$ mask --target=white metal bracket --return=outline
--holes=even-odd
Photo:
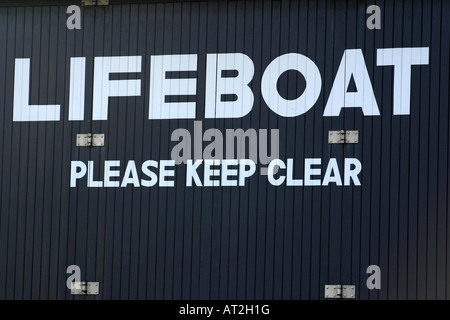
[[[109,5],[109,0],[81,0],[81,5],[84,6],[100,6]]]
[[[341,130],[337,131],[329,131],[329,138],[328,140],[329,144],[354,144],[358,143],[358,130]]]
[[[71,294],[74,295],[98,295],[99,293],[99,282],[89,282],[83,281],[81,282],[72,282],[71,285]]]
[[[332,299],[354,299],[355,297],[355,286],[353,285],[343,285],[337,284],[339,285],[325,285],[325,298]]]
[[[77,134],[77,140],[76,145],[81,147],[82,146],[104,146],[104,134],[93,134],[89,133],[87,134]]]

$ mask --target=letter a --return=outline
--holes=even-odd
[[[345,50],[340,64],[324,111],[323,116],[339,116],[340,112],[342,108],[352,108],[361,107],[364,116],[376,116],[380,115],[372,85],[361,49],[349,49]],[[356,87],[356,92],[349,92],[348,89],[352,76]]]
[[[371,274],[368,278],[366,283],[367,287],[369,290],[376,289],[381,289],[381,280],[380,282],[381,274],[380,267],[376,265],[371,265],[367,268],[366,272],[367,274]]]
[[[381,15],[380,13],[381,11],[378,5],[372,5],[368,7],[366,11],[367,14],[372,13],[372,14],[367,20],[366,24],[367,28],[371,30],[376,29],[381,29]]]
[[[72,5],[68,7],[66,13],[72,15],[68,17],[66,24],[69,30],[76,29],[81,29],[81,14],[80,7],[76,5]]]
[[[81,271],[79,266],[75,265],[71,265],[67,267],[66,273],[71,275],[67,278],[66,285],[68,289],[72,289],[72,284],[76,285],[75,286],[75,288],[81,284]]]

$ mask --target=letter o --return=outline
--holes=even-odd
[[[289,53],[278,57],[270,63],[264,72],[261,82],[261,93],[264,100],[270,109],[279,115],[285,117],[295,117],[308,111],[316,102],[320,94],[322,82],[320,72],[315,63],[310,59],[302,54],[294,53]],[[305,77],[306,83],[306,87],[301,96],[293,100],[288,100],[281,97],[277,89],[277,83],[280,75],[289,70],[294,70],[299,72]]]

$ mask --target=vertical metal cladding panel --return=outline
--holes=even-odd
[[[323,299],[324,284],[354,284],[357,299],[448,299],[450,294],[448,195],[449,191],[449,0],[395,1],[300,1],[212,1],[154,2],[81,8],[81,30],[67,30],[67,6],[0,6],[0,299],[86,299],[71,295],[66,286],[68,265],[79,265],[83,280],[100,282],[100,294],[87,299]],[[186,186],[186,164],[175,166],[174,187],[142,186],[142,179],[150,179],[140,169],[145,160],[171,160],[178,142],[177,129],[187,129],[192,138],[190,160],[221,144],[214,128],[223,133],[225,145],[227,129],[255,129],[260,139],[268,128],[268,140],[275,134],[269,130],[279,129],[279,160],[293,159],[294,179],[305,179],[305,159],[320,158],[321,173],[310,178],[322,181],[330,159],[335,159],[344,181],[344,159],[355,158],[361,162],[360,185],[287,186],[287,180],[275,187],[259,170],[264,166],[260,157],[255,174],[245,180],[245,186]],[[205,118],[207,58],[216,53],[242,53],[250,58],[255,70],[249,86],[254,98],[251,111],[239,118]],[[152,86],[158,93],[160,82],[152,81],[151,56],[196,54],[193,71],[165,74],[168,78],[187,77],[196,79],[195,97],[165,97],[165,101],[195,103],[195,119],[149,119]],[[305,81],[305,76],[293,70],[280,74],[275,94],[293,101],[307,90],[321,89],[315,104],[302,114],[285,118],[272,110],[262,95],[261,80],[272,60],[289,53],[302,54],[314,62],[320,73],[321,83]],[[323,116],[345,49],[361,49],[371,84],[358,81],[339,92],[352,91],[367,95],[372,85],[380,115],[365,115],[362,108],[343,108],[337,117]],[[141,62],[140,72],[111,74],[105,81],[140,79],[140,91],[125,97],[109,97],[106,121],[93,119],[95,57],[138,56]],[[395,76],[407,74],[409,69],[380,65],[378,48],[429,47],[429,64],[411,66],[409,115],[394,114]],[[26,92],[26,83],[14,83],[20,58],[30,59],[29,105],[60,105],[60,121],[13,121],[14,95]],[[88,187],[88,175],[76,181],[76,187],[71,187],[71,161],[93,162],[92,181],[104,181],[104,165],[106,160],[120,160],[119,176],[110,179],[121,184],[124,176],[134,178],[125,187]],[[85,57],[85,104],[83,120],[69,121],[70,64],[73,57]],[[338,145],[328,143],[329,130],[359,130],[359,143]],[[77,133],[105,133],[105,147],[76,147]],[[381,8],[381,29],[368,29],[366,8],[374,3]],[[381,289],[367,289],[367,266],[378,265],[381,270]],[[242,97],[233,95],[237,87],[229,87],[229,102]],[[220,76],[232,78],[239,74],[227,71]],[[128,170],[131,160],[136,164],[136,172]],[[203,165],[198,177],[204,182]],[[401,62],[412,58],[404,54]],[[266,145],[258,143],[258,152]]]

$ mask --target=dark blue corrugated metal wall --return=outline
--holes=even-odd
[[[324,284],[356,284],[358,299],[445,299],[450,297],[449,259],[450,227],[448,202],[449,184],[449,30],[450,2],[446,0],[399,1],[395,0],[375,1],[382,9],[382,30],[367,30],[366,25],[368,1],[234,1],[168,2],[82,8],[82,30],[66,30],[66,6],[0,7],[0,20],[0,299],[73,299],[66,287],[66,267],[75,264],[81,267],[83,280],[100,282],[101,294],[95,299],[323,299]],[[170,159],[172,131],[186,127],[193,134],[194,120],[148,120],[150,55],[198,53],[197,118],[204,128],[280,129],[280,159],[295,158],[295,170],[303,171],[303,158],[333,158],[356,157],[362,162],[361,187],[274,187],[262,176],[253,176],[244,188],[188,188],[177,182],[174,188],[87,188],[85,184],[70,189],[70,161],[135,160],[137,164],[149,159]],[[260,81],[265,68],[275,58],[289,51],[304,54],[316,63],[322,75],[323,86],[317,104],[305,114],[294,118],[283,118],[272,112],[261,97]],[[204,119],[206,53],[243,52],[254,61],[255,73],[251,85],[255,98],[252,112],[240,119]],[[323,111],[344,49],[362,48],[382,116],[364,117],[359,108],[342,111],[340,117],[322,117]],[[110,98],[108,121],[91,121],[94,56],[142,55],[141,97]],[[411,116],[392,116],[393,68],[376,66],[376,48],[430,47],[430,64],[412,68]],[[61,104],[61,122],[12,122],[15,58],[31,58],[30,104]],[[68,121],[69,77],[70,57],[86,57],[86,105],[84,121]],[[360,130],[359,144],[345,146],[327,144],[328,130]],[[106,133],[106,145],[102,148],[80,148],[75,145],[76,133]],[[366,286],[366,268],[373,263],[381,267],[381,289],[369,291]],[[286,96],[302,91],[302,79],[291,74],[284,80]],[[183,181],[184,171],[180,166],[175,179]]]

